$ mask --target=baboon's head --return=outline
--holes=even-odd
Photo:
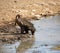
[[[22,15],[17,14],[16,16],[15,23],[16,26],[16,22],[19,26],[22,26],[21,17]]]
[[[16,19],[22,18],[20,17],[23,15],[18,14],[16,15]]]

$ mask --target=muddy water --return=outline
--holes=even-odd
[[[32,37],[34,38],[32,38],[27,41],[21,42],[23,41],[19,42],[14,43],[16,44],[8,45],[4,45],[0,46],[0,53],[60,53],[60,51],[58,50],[52,50],[51,48],[55,46],[56,45],[60,45],[60,15],[55,15],[57,16],[52,16],[45,18],[46,17],[42,17],[42,19],[34,21],[31,22],[34,24],[34,25],[36,29],[35,35]]]

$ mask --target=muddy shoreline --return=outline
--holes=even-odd
[[[20,30],[22,30],[18,28],[19,26],[18,27],[14,25],[14,22],[12,23],[5,24],[0,26],[0,40],[1,44],[4,43],[4,44],[7,43],[11,44],[15,42],[16,41],[22,40],[23,41],[29,38],[30,38],[31,35],[27,34],[21,34]],[[17,28],[16,29],[16,27],[17,27]]]
[[[23,41],[27,40],[31,37],[27,34],[23,34],[15,35],[9,35],[3,34],[5,35],[0,35],[0,44],[11,44],[15,43],[15,42],[20,40]]]

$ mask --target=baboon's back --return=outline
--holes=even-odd
[[[34,25],[25,18],[22,18],[20,19],[23,24],[24,25],[28,25],[26,26],[32,27]]]

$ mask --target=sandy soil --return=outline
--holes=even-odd
[[[10,21],[15,19],[16,14],[21,14],[23,18],[24,17],[25,17],[29,19],[31,18],[36,19],[38,16],[38,20],[41,16],[42,15],[50,15],[58,13],[60,13],[60,0],[0,0],[0,23],[6,21]]]

